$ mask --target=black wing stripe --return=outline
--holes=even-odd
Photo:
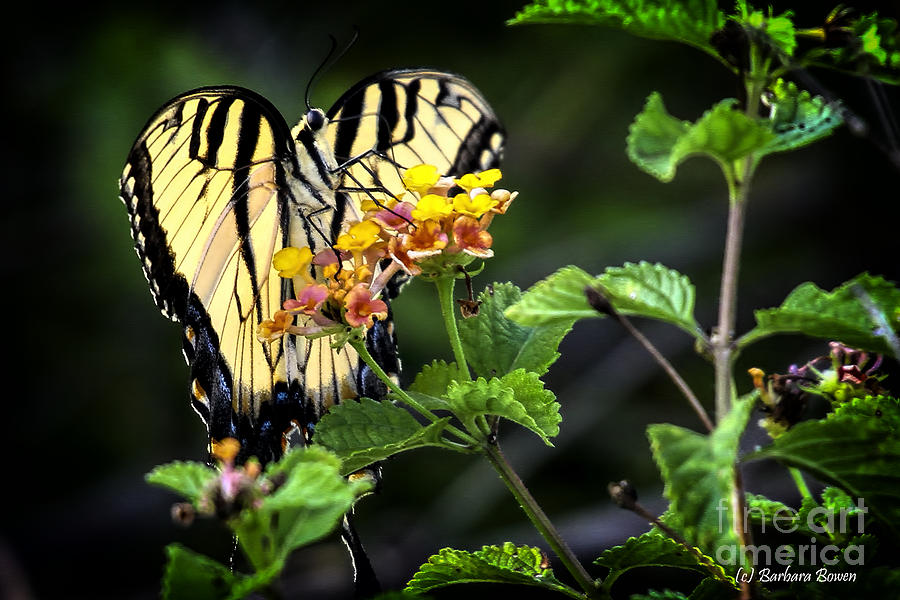
[[[192,127],[192,132],[190,137],[189,156],[193,159],[198,159],[199,155],[200,145],[202,141],[202,133],[201,129],[209,103],[205,98],[199,98],[198,105],[194,117],[194,121]],[[181,103],[183,107],[184,102]]]
[[[234,180],[241,182],[239,191],[235,189],[235,198],[233,210],[236,222],[237,233],[241,241],[240,248],[241,255],[250,277],[253,290],[259,290],[254,252],[251,242],[249,217],[250,167],[259,139],[261,114],[250,104],[244,103],[243,109],[240,120],[235,165]],[[258,321],[269,317],[262,314],[262,307],[259,302],[255,302]],[[239,305],[239,314],[243,317],[246,313]],[[235,300],[240,304],[240,295],[235,293]]]
[[[395,86],[393,81],[385,80],[378,84],[380,95],[380,100],[377,113],[377,140],[376,149],[380,152],[384,152],[392,146],[393,134],[399,120],[399,116]]]
[[[337,131],[334,146],[334,151],[337,162],[342,163],[351,158],[354,141],[356,139],[363,107],[364,97],[364,93],[360,93],[349,96],[342,107],[342,114],[341,119],[337,125]],[[329,114],[334,111],[333,107]]]
[[[218,153],[221,147],[224,137],[228,118],[228,114],[234,101],[234,98],[226,98],[216,103],[213,113],[210,119],[210,123],[205,133],[207,145],[206,158],[206,164],[209,166],[214,166],[218,167]]]

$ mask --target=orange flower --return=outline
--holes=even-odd
[[[292,313],[285,310],[280,310],[275,312],[272,320],[265,320],[260,323],[257,328],[257,339],[262,342],[272,342],[282,337],[292,325],[294,317]]]
[[[468,254],[481,258],[489,258],[493,255],[493,251],[489,248],[492,244],[492,236],[482,228],[478,220],[467,216],[461,216],[456,219],[453,224],[453,230],[454,240],[459,249]]]
[[[426,220],[420,224],[412,233],[401,235],[401,240],[405,249],[414,259],[433,255],[438,253],[447,246],[448,240],[447,234],[443,232],[440,223],[432,220]]]

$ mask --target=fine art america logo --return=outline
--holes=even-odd
[[[810,544],[770,546],[765,544],[740,546],[734,545],[723,545],[718,547],[715,558],[721,564],[735,565],[740,563],[740,556],[746,556],[749,566],[739,568],[736,577],[739,582],[808,582],[815,581],[824,583],[856,581],[856,572],[830,569],[840,563],[850,568],[864,565],[865,546],[861,544],[849,544],[842,548],[830,543],[824,545],[817,537],[810,537]],[[749,531],[748,522],[755,511],[760,518],[761,533],[765,534],[767,525],[782,533],[796,533],[805,524],[804,530],[832,539],[835,534],[850,537],[855,534],[860,535],[864,533],[864,515],[869,511],[862,498],[858,498],[855,507],[833,510],[819,506],[808,512],[804,523],[797,512],[786,506],[767,516],[758,508],[744,506],[743,531]],[[730,519],[728,503],[723,498],[717,507],[719,532],[729,529]]]

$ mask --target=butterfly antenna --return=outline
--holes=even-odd
[[[331,46],[325,58],[320,63],[309,80],[305,92],[305,103],[308,111],[313,108],[310,102],[311,90],[314,82],[330,61],[332,56],[337,48],[337,40],[333,35],[329,34],[329,38],[331,42]]]
[[[356,42],[359,37],[359,28],[354,25],[354,32],[351,39],[337,55],[335,55],[338,46],[336,38],[329,33],[329,38],[331,42],[331,46],[328,53],[318,66],[308,82],[305,93],[305,101],[307,110],[313,109],[310,100],[312,85],[319,75],[329,66],[338,62]]]

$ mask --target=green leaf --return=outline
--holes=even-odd
[[[481,303],[478,315],[459,321],[459,331],[468,362],[477,376],[498,377],[520,368],[543,374],[559,356],[557,349],[563,337],[571,330],[572,320],[534,326],[522,325],[505,316],[504,312],[522,299],[521,291],[511,283],[493,285],[478,296]]]
[[[634,315],[657,319],[674,324],[696,337],[703,335],[693,315],[695,295],[695,290],[687,277],[660,264],[652,264],[642,261],[638,264],[627,263],[622,267],[610,267],[595,280],[617,311],[626,315]]]
[[[576,266],[567,266],[557,271],[545,279],[537,283],[525,292],[520,300],[506,310],[506,316],[521,325],[533,327],[556,325],[570,327],[576,320],[584,318],[595,318],[603,316],[590,306],[583,290],[592,283],[594,278],[589,274]]]
[[[553,446],[547,437],[553,433],[544,431],[522,402],[516,399],[514,390],[499,379],[494,378],[489,381],[479,377],[478,380],[451,384],[447,392],[447,398],[453,412],[467,428],[468,432],[477,438],[485,438],[485,433],[477,424],[478,418],[487,415],[494,415],[511,420],[529,429],[541,437],[547,445]],[[544,412],[534,415],[546,423],[549,410],[546,406]]]
[[[366,398],[357,401],[346,401],[330,408],[317,425],[315,435],[316,442],[334,452],[342,460],[341,473],[347,475],[397,453],[426,446],[444,446],[441,435],[450,418],[445,418],[424,427],[405,409],[390,402],[379,402]]]
[[[782,530],[792,530],[798,523],[798,515],[797,511],[781,502],[768,499],[764,496],[747,492],[745,496],[745,506],[751,523],[761,525],[763,532],[770,530],[777,525]]]
[[[694,124],[674,118],[666,110],[659,93],[655,92],[649,96],[644,109],[636,118],[630,128],[627,143],[628,157],[640,168],[664,182],[672,181],[678,164],[694,155],[704,155],[716,161],[727,174],[731,171],[732,163],[757,151],[769,144],[774,137],[767,124],[755,121],[733,107],[737,100],[729,99],[721,101],[708,111]]]
[[[900,316],[900,290],[893,284],[880,277],[868,275],[864,273],[829,292],[824,291],[809,282],[803,283],[791,292],[780,307],[755,311],[757,326],[736,342],[740,349],[764,337],[781,333],[799,333],[813,337],[839,341],[850,347],[894,355],[892,339],[896,339]],[[876,316],[870,311],[860,294],[870,299],[876,310]]]
[[[256,570],[264,570],[281,565],[292,550],[321,538],[331,532],[350,508],[358,495],[370,488],[370,484],[363,481],[349,481],[340,474],[341,461],[322,447],[313,446],[291,450],[281,461],[268,465],[265,475],[273,480],[284,479],[284,483],[262,501],[260,508],[243,510],[230,524],[241,541],[242,547]]]
[[[855,416],[865,419],[882,422],[884,427],[900,432],[900,399],[883,395],[855,397],[848,401],[838,404],[834,412],[834,417]]]
[[[786,465],[802,469],[823,482],[837,486],[855,499],[862,499],[873,515],[896,535],[900,534],[900,470],[896,469],[900,461],[900,434],[886,421],[850,413],[832,413],[826,419],[801,422],[781,435],[771,445],[748,456],[745,460],[772,458]]]
[[[196,503],[209,483],[217,477],[217,471],[203,463],[175,461],[164,465],[158,466],[144,477],[149,484],[166,487],[180,494],[193,503]]]
[[[648,567],[668,567],[694,570],[709,575],[713,571],[717,578],[732,585],[735,583],[714,560],[704,555],[704,561],[701,563],[697,556],[690,552],[679,543],[654,531],[643,533],[640,537],[631,537],[623,545],[614,547],[605,551],[593,562],[597,565],[607,567],[610,571],[601,584],[601,588],[610,594],[613,585],[618,578],[633,568]]]
[[[754,399],[748,398],[737,402],[710,435],[702,435],[690,430],[670,424],[654,424],[647,428],[653,456],[663,476],[665,496],[670,500],[669,510],[683,528],[681,532],[688,542],[716,558],[720,564],[729,564],[729,559],[737,559],[737,550],[730,556],[720,557],[715,552],[723,546],[737,547],[739,542],[731,526],[730,508],[739,438],[746,425]],[[731,565],[737,567],[736,561]]]
[[[772,96],[770,103],[770,125],[775,136],[761,151],[760,155],[796,149],[828,136],[843,123],[839,103],[830,103],[820,96],[812,97],[808,91],[799,91],[794,83],[779,78],[770,89]]]
[[[468,379],[460,370],[458,366],[455,362],[449,364],[441,360],[435,360],[429,365],[425,365],[422,370],[416,376],[408,391],[415,392],[438,398],[446,393],[447,387],[454,381],[464,381]]]
[[[560,407],[553,392],[544,388],[544,384],[537,373],[522,369],[518,369],[505,375],[501,379],[502,383],[512,389],[514,398],[523,405],[527,413],[533,418],[538,429],[547,437],[555,437],[559,432],[559,423],[561,422]]]
[[[725,17],[713,0],[687,0],[680,2],[656,0],[536,0],[521,10],[508,24],[559,23],[593,24],[616,27],[637,36],[654,39],[679,41],[694,46],[711,54],[717,56],[709,41],[712,34],[724,25]]]
[[[178,600],[188,598],[195,600],[239,600],[246,597],[252,592],[266,585],[279,574],[279,570],[270,570],[250,576],[235,573],[229,568],[210,558],[192,551],[178,544],[172,544],[166,547],[167,560],[162,585],[162,597],[167,600]]]
[[[450,585],[464,583],[504,583],[536,586],[563,593],[575,598],[582,597],[579,593],[558,581],[554,575],[552,569],[542,567],[546,562],[546,557],[540,549],[526,546],[517,547],[509,541],[500,546],[485,546],[479,551],[473,553],[449,548],[444,548],[437,554],[430,557],[407,584],[405,591],[422,593]]]
[[[782,61],[787,62],[793,55],[797,45],[795,28],[790,13],[767,16],[761,11],[752,11],[743,18],[739,15],[735,17],[736,22],[749,30],[747,35],[759,45],[765,45],[775,49],[781,54]]]
[[[734,595],[734,588],[732,583],[728,583],[711,577],[708,577],[700,582],[700,583],[692,592],[687,600],[721,600],[724,598],[732,598]]]

